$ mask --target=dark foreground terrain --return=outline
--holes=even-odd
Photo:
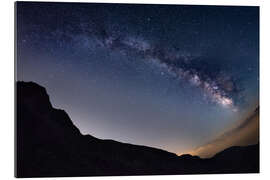
[[[58,109],[54,109],[49,101],[49,97],[45,89],[37,84],[30,82],[17,82],[17,100],[16,147],[15,153],[16,155],[16,177],[48,177],[71,176],[132,175],[142,175],[183,174],[212,173],[259,173],[259,144],[245,147],[231,147],[217,154],[213,157],[209,159],[202,159],[196,156],[186,155],[178,156],[173,153],[158,149],[149,147],[122,143],[111,140],[104,140],[98,139],[90,135],[82,135],[76,126],[74,126],[71,120],[65,111]]]

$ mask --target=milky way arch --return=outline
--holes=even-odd
[[[212,102],[220,105],[223,107],[230,108],[234,111],[237,111],[237,107],[232,96],[233,93],[239,93],[239,89],[236,84],[232,77],[221,71],[216,72],[216,70],[213,70],[215,75],[211,77],[211,72],[209,73],[211,67],[208,67],[207,71],[199,66],[194,66],[194,62],[198,62],[200,57],[193,56],[189,54],[183,53],[181,51],[173,49],[155,46],[148,41],[140,37],[128,36],[123,36],[111,35],[104,29],[94,32],[100,32],[95,34],[94,38],[95,37],[99,45],[103,47],[111,50],[118,51],[126,55],[131,52],[140,55],[144,59],[151,61],[157,66],[165,70],[165,72],[179,79],[183,79],[185,80],[195,87],[202,89],[204,93],[203,95]]]

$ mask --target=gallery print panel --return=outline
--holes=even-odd
[[[54,177],[154,175],[206,174],[235,173],[259,173],[259,7],[251,6],[165,5],[145,4],[67,3],[40,2],[15,2],[16,40],[16,76],[15,80],[16,96],[16,151],[15,177]]]

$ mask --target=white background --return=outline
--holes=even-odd
[[[215,179],[224,180],[238,178],[248,180],[260,178],[258,179],[270,179],[270,132],[270,103],[270,79],[269,52],[270,54],[269,38],[270,28],[269,30],[270,14],[270,5],[269,0],[260,1],[256,0],[103,0],[87,1],[83,0],[79,2],[113,2],[136,3],[175,4],[193,4],[216,5],[253,5],[260,6],[260,158],[260,174],[242,174],[220,175],[192,175],[170,176],[142,176],[108,177],[91,177],[94,180],[114,180],[118,179],[123,180],[129,179],[133,180],[142,179],[156,179],[160,180],[165,178],[170,180],[183,179],[191,179],[210,180]],[[0,29],[1,33],[0,44],[1,45],[0,52],[1,57],[0,62],[0,134],[0,176],[2,180],[14,179],[14,0],[1,0],[0,11]],[[90,177],[82,177],[84,178],[58,178],[61,179],[85,179]],[[41,178],[44,179],[56,179],[54,178]],[[78,2],[80,1],[73,0],[73,2]]]

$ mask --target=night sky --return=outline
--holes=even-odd
[[[17,80],[24,81],[33,81],[45,87],[55,108],[64,109],[83,134],[89,134],[102,139],[112,139],[118,141],[155,147],[179,154],[192,152],[198,156],[204,154],[195,150],[210,143],[236,129],[235,134],[229,133],[231,138],[244,137],[235,144],[248,144],[258,140],[258,118],[253,118],[252,114],[259,104],[259,7],[191,6],[117,4],[69,3],[28,3],[18,2],[17,7]],[[257,122],[256,130],[246,130],[237,135],[251,119]],[[208,148],[206,157],[216,152]]]

